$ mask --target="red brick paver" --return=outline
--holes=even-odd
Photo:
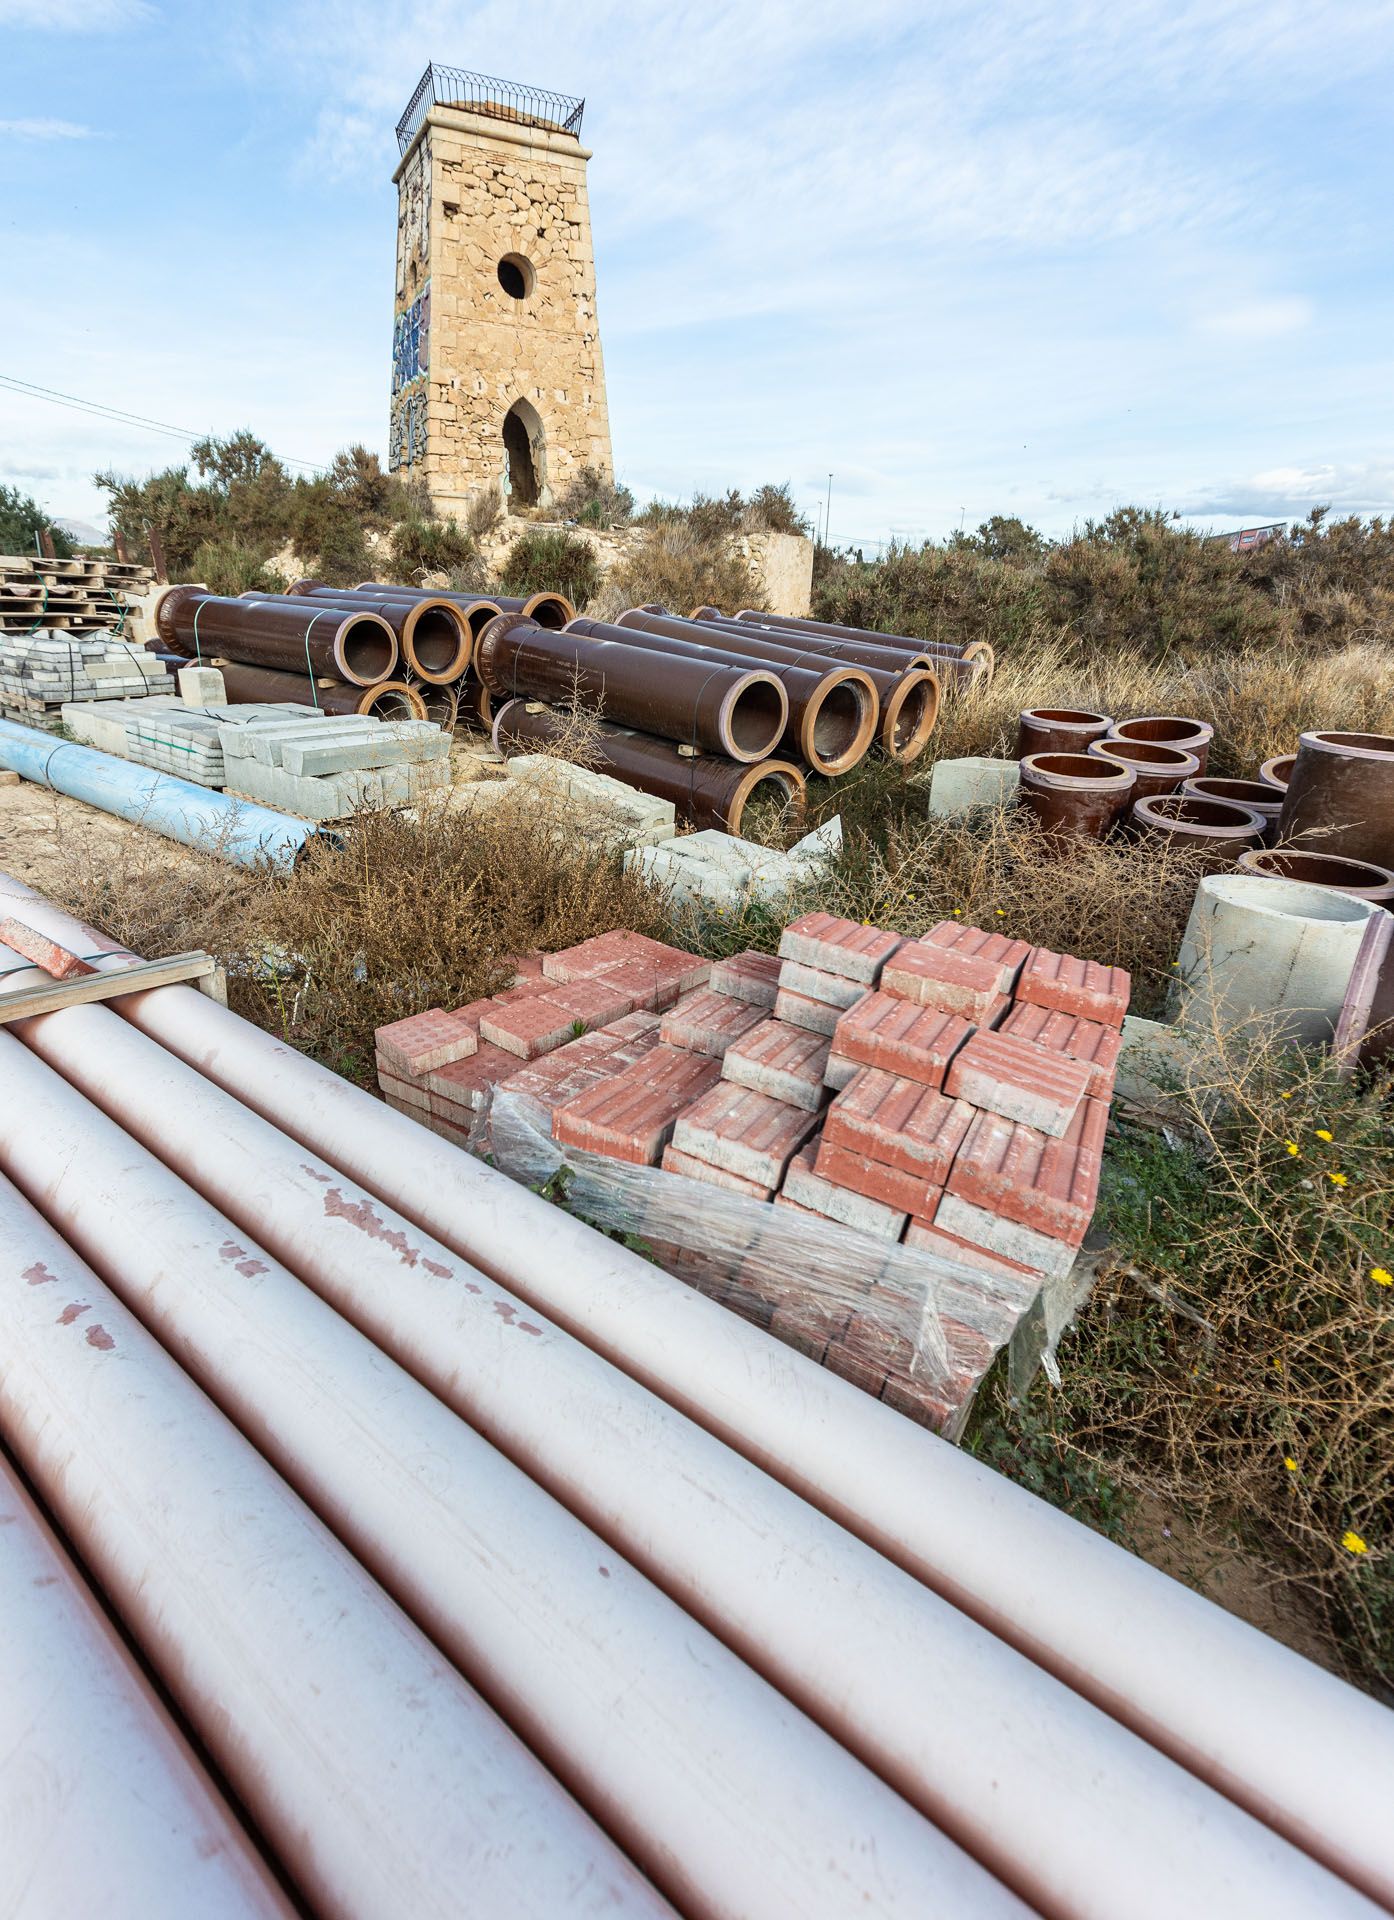
[[[1131,977],[1127,970],[1037,948],[1024,966],[1016,989],[1017,1000],[1120,1028],[1130,999]]]
[[[663,1151],[661,1165],[664,1170],[761,1201],[769,1201],[772,1192],[770,1188],[685,1153],[670,1144]]]
[[[780,961],[776,955],[747,950],[712,964],[710,983],[713,990],[767,1008],[773,1008],[779,981]]]
[[[904,943],[901,934],[863,925],[821,911],[804,915],[789,924],[780,940],[779,953],[782,958],[874,986],[887,959]]]
[[[962,1015],[917,1006],[904,998],[882,991],[868,995],[840,1018],[832,1040],[832,1054],[857,1064],[875,1067],[938,1088],[942,1086],[947,1065],[975,1029]]]
[[[970,1106],[924,1085],[874,1068],[866,1068],[840,1092],[827,1111],[823,1138],[830,1144],[920,1177],[930,1187],[942,1186],[975,1116]]]
[[[816,1000],[781,987],[776,996],[775,1015],[780,1020],[830,1039],[841,1016],[838,1008],[824,1001]]]
[[[1020,1121],[1054,1137],[1063,1137],[1090,1087],[1091,1069],[1056,1050],[1041,1047],[1031,1042],[990,1031],[973,1034],[953,1059],[945,1078],[945,1092],[1011,1120]]]
[[[1053,1139],[1029,1127],[983,1111],[974,1119],[946,1182],[948,1193],[1045,1236],[1078,1246],[1089,1224],[1096,1203],[1108,1109],[1105,1103],[1086,1097],[1063,1138]],[[954,1232],[952,1221],[940,1221]]]
[[[821,1035],[767,1017],[729,1045],[723,1059],[723,1078],[815,1112],[822,1107],[827,1097],[822,1081],[829,1052],[828,1042]]]
[[[609,1078],[555,1111],[554,1136],[564,1143],[637,1164],[656,1164],[680,1114],[719,1080],[720,1062],[687,1051],[659,1045],[618,1075]]]
[[[1005,1036],[1026,1041],[1056,1051],[1084,1065],[1090,1073],[1089,1095],[1105,1099],[1111,1097],[1122,1042],[1120,1030],[1093,1020],[1020,1001],[1007,1014],[998,1031]]]
[[[725,1081],[710,1089],[676,1121],[673,1143],[683,1151],[771,1188],[778,1187],[789,1159],[816,1126],[818,1117],[815,1113]]]
[[[662,1036],[664,1043],[720,1059],[731,1045],[766,1021],[765,1008],[708,988],[701,988],[685,996],[662,1018]]]
[[[375,1031],[376,1050],[393,1071],[407,1079],[474,1054],[478,1043],[478,1015],[475,1009],[486,1002],[451,1013],[436,1008],[386,1025]]]
[[[938,1184],[921,1173],[913,1173],[871,1158],[862,1152],[831,1143],[825,1135],[818,1148],[814,1168],[817,1177],[906,1216],[931,1204],[931,1195],[939,1190]]]

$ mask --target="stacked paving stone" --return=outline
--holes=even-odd
[[[1000,1343],[1043,1284],[1069,1272],[1093,1213],[1129,981],[1126,973],[949,921],[917,940],[816,912],[790,924],[777,957],[746,952],[712,965],[633,933],[616,932],[528,963],[510,990],[453,1014],[435,1011],[378,1032],[379,1081],[389,1100],[462,1144],[491,1089],[532,1099],[557,1142],[639,1168],[657,1168],[775,1208],[779,1217],[854,1230],[864,1247],[832,1288],[805,1279],[784,1240],[761,1256],[758,1233],[736,1253],[672,1241],[674,1210],[656,1209],[654,1246],[672,1270],[923,1423],[939,1426],[967,1400]],[[928,1382],[916,1375],[915,1302],[905,1284],[907,1251],[954,1263],[959,1277],[933,1281],[949,1348],[948,1377]],[[688,1239],[703,1238],[699,1213]]]
[[[450,736],[428,721],[383,722],[368,716],[332,716],[300,706],[295,715],[246,722],[228,717],[220,729],[227,789],[272,808],[316,821],[340,820],[363,808],[383,809],[414,804],[451,785]],[[245,709],[229,710],[240,716]]]
[[[65,703],[124,700],[172,690],[174,683],[161,662],[141,649],[105,633],[61,634],[40,632],[0,635],[0,711],[8,718],[56,731],[62,724],[61,711]]]

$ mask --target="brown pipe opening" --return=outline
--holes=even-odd
[[[1217,776],[1195,776],[1184,782],[1183,793],[1197,797],[1231,801],[1260,812],[1276,814],[1281,804],[1281,797],[1276,790],[1261,781]]]
[[[1296,759],[1296,755],[1285,755],[1271,758],[1263,763],[1260,769],[1259,778],[1262,783],[1271,787],[1280,794],[1285,793],[1290,781]]]
[[[1208,723],[1181,716],[1145,716],[1115,724],[1114,733],[1117,738],[1128,741],[1168,744],[1183,744],[1200,739],[1209,740],[1214,732]]]
[[[423,720],[427,718],[425,705],[417,691],[404,682],[388,681],[366,689],[356,705],[356,713],[386,720]]]
[[[1361,733],[1327,732],[1322,731],[1303,736],[1313,741],[1345,752],[1366,753],[1382,757],[1394,757],[1394,737]]]
[[[1102,786],[1124,788],[1131,785],[1134,777],[1130,768],[1119,764],[1111,765],[1100,757],[1083,752],[1046,752],[1027,756],[1021,762],[1023,769],[1096,787]]]
[[[458,717],[459,697],[456,687],[433,683],[421,682],[414,685],[412,690],[424,710],[424,717],[447,732],[453,732]]]
[[[736,681],[721,703],[719,730],[727,751],[735,759],[748,762],[758,760],[769,754],[782,736],[788,721],[788,699],[782,684],[768,672],[753,671]]]
[[[1331,887],[1363,897],[1382,898],[1394,889],[1394,873],[1373,863],[1336,856],[1281,849],[1250,850],[1241,856],[1240,863],[1245,870],[1290,880]]]
[[[521,611],[538,625],[551,630],[560,630],[576,617],[576,609],[566,597],[560,594],[539,592],[524,600]]]
[[[882,704],[879,741],[883,751],[893,760],[905,763],[917,758],[925,750],[937,721],[941,698],[941,687],[937,674],[928,667],[910,669],[900,677],[890,698]]]
[[[491,619],[498,616],[502,610],[495,602],[482,598],[463,610],[470,629],[471,637],[476,642]]]
[[[801,772],[790,762],[771,759],[752,767],[737,785],[728,806],[726,815],[729,832],[740,838],[744,811],[753,801],[803,809],[806,797],[806,783]]]
[[[1249,809],[1232,802],[1200,798],[1186,794],[1171,794],[1137,802],[1140,817],[1151,821],[1172,822],[1187,826],[1255,833],[1262,828],[1264,822]]]
[[[397,665],[399,651],[396,637],[388,623],[377,614],[346,615],[334,631],[333,655],[344,678],[354,684],[369,687],[389,679]]]
[[[1095,726],[1108,727],[1111,723],[1109,716],[1083,710],[1053,709],[1026,710],[1021,716],[1023,720],[1050,724],[1083,727]]]
[[[1093,743],[1088,751],[1097,757],[1111,759],[1127,765],[1156,772],[1176,772],[1182,779],[1200,766],[1196,756],[1182,748],[1145,741],[1112,738]]]
[[[800,730],[800,750],[811,767],[828,776],[844,773],[861,761],[869,750],[875,734],[878,714],[875,689],[868,677],[850,670],[828,675],[807,704]]]
[[[443,684],[459,678],[468,668],[473,651],[473,638],[469,627],[454,607],[442,602],[428,600],[417,605],[404,621],[402,641],[409,665],[421,680],[435,684]]]

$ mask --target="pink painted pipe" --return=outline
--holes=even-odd
[[[314,1911],[325,1920],[388,1920],[453,1912],[462,1887],[480,1914],[608,1920],[670,1911],[584,1814],[108,1288],[5,1178],[0,1184],[0,1434]],[[7,1107],[14,1097],[13,1061],[27,1057],[18,1043],[3,1035],[6,1058],[0,1072]],[[72,1915],[105,1914],[101,1904],[71,1910]]]
[[[1228,1914],[1279,1914],[1292,1894],[1343,1903],[1343,1891],[1321,1871],[958,1612],[381,1204],[103,1008],[80,1007],[19,1025],[25,1043],[224,1210],[201,1231],[209,1248],[239,1229],[282,1260],[778,1685],[1042,1911],[1103,1916],[1119,1911],[1107,1874],[1109,1835],[1126,1826],[1140,1870],[1129,1913],[1169,1913],[1178,1899],[1222,1892]],[[422,1530],[440,1526],[451,1437],[414,1432],[396,1444],[436,1461],[435,1505],[414,1516],[415,1487],[395,1486],[370,1538],[363,1535],[373,1457],[352,1464],[357,1429],[394,1436],[406,1395],[367,1415],[347,1368],[335,1379],[321,1327],[343,1327],[299,1287],[260,1280],[256,1315],[274,1346],[227,1401],[227,1355],[257,1345],[244,1328],[216,1324],[193,1356],[167,1318],[153,1323],[245,1428],[279,1354],[304,1355],[248,1430],[479,1685],[510,1672],[512,1621],[545,1612],[547,1589],[566,1585],[556,1519],[534,1539],[536,1589],[474,1591],[468,1566],[497,1545],[473,1544],[462,1574],[432,1562],[404,1588]],[[673,1834],[670,1795],[693,1802],[694,1782],[668,1778],[664,1726],[680,1726],[685,1749],[699,1703],[668,1704],[645,1740],[632,1724],[643,1681],[635,1675],[613,1713],[638,1776],[595,1764],[584,1720],[606,1683],[569,1650],[556,1672],[535,1644],[495,1702],[592,1807],[644,1807],[643,1820],[613,1830],[658,1880],[665,1876],[644,1848],[650,1834],[700,1873],[713,1821],[765,1861],[754,1832],[797,1834],[787,1807],[770,1804],[770,1769],[797,1780],[802,1768],[765,1751],[724,1759],[735,1807],[693,1803],[696,1831]],[[11,1125],[0,1119],[0,1157],[35,1184],[66,1164],[63,1225],[80,1247],[91,1241],[142,1312],[153,1259],[228,1287],[228,1275],[167,1235],[163,1222],[189,1212],[187,1191],[172,1173],[147,1171],[118,1229],[109,1214],[123,1207],[121,1179],[104,1175],[115,1129],[105,1116],[66,1136],[48,1078],[28,1076]],[[481,1499],[503,1471],[492,1522],[519,1561],[539,1490],[476,1440],[453,1482]],[[286,1425],[316,1383],[356,1412],[346,1433],[296,1432],[297,1457],[285,1456]],[[734,1911],[780,1912],[780,1891],[736,1883]],[[585,1616],[558,1625],[556,1645],[587,1647],[598,1632]],[[567,1745],[558,1729],[574,1682],[582,1684],[582,1716]],[[592,1589],[598,1544],[587,1534],[571,1578]],[[721,1715],[703,1705],[701,1751],[716,1754]],[[454,1594],[465,1618],[442,1637],[439,1593]],[[820,1859],[834,1850],[835,1824],[820,1812]],[[798,1888],[797,1912],[818,1912],[817,1888]],[[325,1469],[307,1482],[303,1461],[324,1446]],[[1078,1780],[1089,1779],[1092,1819],[1080,1818]],[[491,1602],[503,1606],[488,1639],[481,1628]],[[331,1479],[351,1465],[341,1497]],[[667,1887],[686,1909],[691,1891]]]
[[[0,1073],[16,1098],[0,1119],[0,1164],[78,1250],[97,1263],[121,1298],[618,1841],[692,1920],[834,1920],[850,1912],[911,1918],[943,1910],[1013,1918],[1029,1911],[838,1744],[276,1261],[265,1246],[216,1210],[39,1059],[0,1034]],[[99,1100],[159,1051],[100,1008],[78,1008],[25,1025],[59,1029]],[[336,1239],[346,1263],[379,1247],[404,1283],[415,1269],[401,1254],[400,1228],[349,1217],[335,1175],[319,1166],[307,1231]],[[172,1060],[156,1098],[173,1098],[180,1128],[216,1127],[227,1096],[179,1100],[180,1080],[206,1085]],[[508,1312],[502,1365],[538,1338],[530,1319]],[[262,1220],[287,1212],[274,1178],[262,1186]],[[255,1171],[240,1139],[223,1135],[219,1151]]]
[[[1089,1699],[1360,1888],[1394,1907],[1394,1848],[1382,1784],[1394,1771],[1390,1715],[1376,1703],[748,1324],[189,988],[173,987],[121,1001],[121,1015],[464,1256]],[[2,911],[86,952],[125,951],[0,874]]]
[[[256,1849],[212,1784],[5,1457],[0,1453],[0,1616],[4,1623],[3,1681],[0,1685],[0,1912],[9,1920],[53,1920],[57,1916],[99,1915],[108,1920],[293,1920],[293,1910]]]

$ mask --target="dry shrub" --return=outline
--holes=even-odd
[[[1314,1603],[1351,1677],[1376,1686],[1394,1658],[1394,1283],[1394,1151],[1388,1127],[1389,1081],[1342,1081],[1326,1056],[1285,1045],[1263,1021],[1213,1027],[1175,1095],[1181,1117],[1165,1133],[1126,1126],[1110,1142],[1100,1220],[1117,1251],[1064,1354],[1063,1385],[1049,1396],[1049,1422],[1083,1456],[1124,1485],[1159,1496],[1197,1525],[1230,1529],[1276,1587],[1298,1587]]]
[[[686,615],[699,604],[713,604],[726,613],[763,605],[758,585],[745,559],[731,548],[729,535],[719,530],[707,531],[686,518],[645,524],[641,537],[630,545],[606,582],[606,605],[615,604],[616,609],[653,601]]]
[[[146,955],[203,947],[228,966],[230,1001],[238,1011],[352,1078],[372,1082],[374,1028],[431,1006],[458,1007],[508,984],[514,956],[536,948],[556,949],[620,925],[661,934],[663,904],[640,877],[624,872],[620,858],[584,837],[566,798],[511,793],[485,806],[437,804],[409,813],[363,812],[342,828],[338,839],[312,843],[294,873],[247,872],[211,858],[182,855],[175,864],[147,852],[153,836],[131,836],[119,865],[108,850],[100,884],[76,862],[67,904]]]
[[[579,610],[592,600],[600,583],[600,568],[594,549],[586,539],[555,527],[527,532],[514,541],[499,568],[498,589],[507,595],[526,595],[540,591],[565,594]]]

